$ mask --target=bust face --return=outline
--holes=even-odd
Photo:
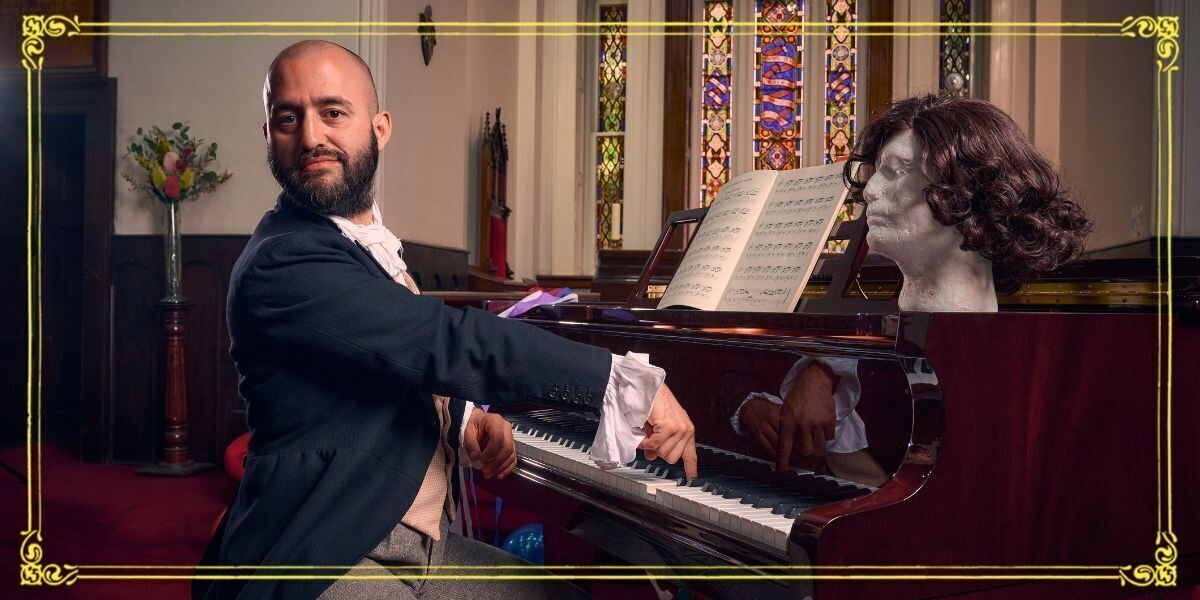
[[[935,258],[941,253],[957,249],[962,242],[962,236],[955,227],[944,225],[935,219],[922,191],[931,183],[921,168],[923,146],[911,130],[904,130],[893,135],[884,145],[875,164],[875,172],[869,179],[862,195],[866,203],[865,215],[868,227],[867,242],[871,249],[897,262],[904,271],[905,264],[919,264]]]

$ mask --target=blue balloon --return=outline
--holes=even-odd
[[[535,523],[521,526],[510,533],[501,544],[499,548],[537,565],[544,565],[544,547],[543,528],[542,524]]]

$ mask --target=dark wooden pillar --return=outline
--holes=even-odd
[[[665,38],[664,91],[662,177],[662,218],[664,222],[671,213],[686,209],[690,191],[689,166],[692,156],[689,150],[691,138],[692,86],[701,74],[692,70],[692,53],[697,37],[690,35],[674,35]],[[692,2],[688,0],[667,0],[665,18],[667,22],[688,23],[692,21]],[[665,32],[689,32],[688,26],[666,26]],[[683,236],[675,236],[669,248],[682,248]]]
[[[214,465],[210,463],[198,463],[191,460],[188,447],[189,431],[187,404],[184,342],[185,336],[185,316],[191,305],[186,303],[162,302],[158,305],[163,311],[163,320],[166,339],[165,416],[165,445],[163,461],[139,469],[137,474],[155,476],[184,476],[213,469]]]
[[[866,41],[865,48],[867,71],[867,81],[866,116],[870,119],[890,105],[892,97],[893,57],[893,36],[883,34],[893,33],[893,27],[873,27],[862,31],[868,31],[881,35],[865,36],[858,38]],[[867,17],[872,23],[893,22],[894,14],[894,0],[869,0]]]

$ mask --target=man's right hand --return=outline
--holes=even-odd
[[[674,395],[664,382],[655,397],[647,421],[644,427],[647,437],[638,446],[650,461],[660,456],[669,463],[673,464],[683,459],[685,475],[688,479],[698,476],[697,455],[695,444],[695,428],[686,412],[679,404]]]
[[[832,440],[835,432],[836,411],[833,393],[838,380],[830,369],[822,364],[814,362],[802,371],[785,399],[780,411],[780,423],[779,444],[777,448],[777,470],[789,469],[790,456],[793,444],[798,444],[800,455],[810,456],[817,452],[823,452],[827,441]]]

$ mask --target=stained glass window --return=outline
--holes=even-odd
[[[845,160],[849,155],[854,142],[855,120],[855,81],[857,53],[855,39],[851,34],[853,25],[858,21],[854,0],[828,0],[828,13],[829,27],[825,57],[826,82],[825,97],[826,112],[825,121],[825,163]]]
[[[711,203],[720,187],[730,179],[731,161],[730,151],[732,127],[731,108],[733,40],[731,23],[732,15],[732,2],[728,0],[707,0],[704,5],[705,29],[703,63],[703,99],[701,127],[701,205],[706,206]]]
[[[803,7],[801,3],[782,0],[756,0],[755,20],[756,24],[755,47],[756,61],[756,98],[754,132],[754,168],[777,170],[797,168],[801,166],[802,146],[802,113],[803,45],[800,25],[803,21]]]
[[[824,253],[831,254],[842,254],[846,253],[849,247],[849,239],[838,239],[836,240],[827,240],[823,250]]]
[[[596,130],[596,249],[622,248],[621,206],[623,199],[624,167],[624,145],[627,67],[627,7],[623,5],[600,6],[600,32],[598,64],[598,88]]]
[[[943,23],[939,46],[939,88],[944,93],[965,96],[970,94],[971,75],[970,68],[971,36],[965,35],[969,29],[961,25],[970,22],[970,0],[940,0],[940,22]]]
[[[700,206],[708,206],[736,168],[783,170],[811,164],[846,160],[853,146],[856,132],[858,73],[857,32],[858,0],[733,0],[705,0],[700,137]],[[809,43],[825,50],[809,57],[811,90],[805,91],[805,10],[823,29],[810,29]],[[811,124],[810,134],[822,129],[822,137],[808,142],[813,157],[804,162],[805,99],[821,120]],[[739,102],[751,102],[754,120],[734,127],[732,107]],[[754,72],[733,73],[734,52],[753,52]],[[750,138],[753,157],[735,156],[736,141]],[[744,27],[734,30],[734,13],[748,20],[752,8],[755,28]]]

